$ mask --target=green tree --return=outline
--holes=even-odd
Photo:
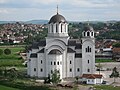
[[[0,55],[2,55],[3,54],[3,50],[1,48],[0,50]]]
[[[10,49],[6,49],[5,48],[4,53],[7,55],[11,54],[11,50]]]
[[[120,43],[115,43],[114,42],[113,47],[120,47]]]
[[[116,79],[115,78],[119,77],[119,72],[118,72],[116,67],[114,67],[111,75],[109,76],[114,78],[114,82],[116,82]]]
[[[55,85],[59,83],[61,81],[60,76],[59,70],[55,69],[55,70],[51,72],[51,82]]]

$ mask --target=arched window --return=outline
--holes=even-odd
[[[54,65],[56,65],[56,62],[54,62]]]
[[[91,48],[89,46],[86,48],[86,52],[91,52]]]
[[[56,32],[58,32],[58,25],[56,23]]]
[[[91,49],[90,47],[90,51],[91,53]]]
[[[41,59],[41,63],[42,65],[42,61]]]
[[[70,68],[70,72],[72,72],[72,68]]]
[[[87,32],[84,32],[84,37],[86,33]]]
[[[62,31],[62,23],[61,25],[61,33]]]
[[[52,33],[53,31],[53,25],[51,25],[52,27]]]
[[[88,52],[88,49],[86,47],[86,52]]]
[[[90,36],[93,36],[93,32],[91,33],[92,35]]]
[[[59,65],[59,61],[58,60],[57,65]]]
[[[43,72],[43,69],[41,67],[41,72]]]
[[[90,52],[89,47],[89,45],[87,49],[88,49],[88,52]]]
[[[88,59],[88,63],[89,65],[89,61]]]
[[[89,72],[90,72],[90,69],[86,70]]]
[[[90,36],[90,32],[87,32],[87,36]]]
[[[79,70],[81,69],[77,68],[77,72],[81,71]]]
[[[34,68],[34,71],[36,71],[36,68]]]

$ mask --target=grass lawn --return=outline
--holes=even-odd
[[[96,63],[108,62],[115,62],[111,59],[96,59],[95,62]]]
[[[8,87],[1,85],[0,86],[0,90],[19,90],[19,89]]]
[[[9,59],[14,60],[15,60],[19,58],[19,54],[18,53],[23,50],[25,49],[22,47],[6,47],[11,50],[11,54],[10,55],[6,55],[4,54],[0,55],[0,60],[9,60],[7,59],[11,60]],[[0,49],[2,49],[3,51],[7,48],[4,47],[1,47]]]
[[[117,87],[116,85],[116,87],[108,85],[96,85],[93,87],[97,89],[94,90],[120,90],[120,87]]]
[[[24,50],[24,47],[12,47],[6,46],[8,47],[0,47],[0,49],[4,50],[3,51],[7,48],[11,50],[11,54],[9,55],[5,55],[4,52],[1,56],[0,54],[0,66],[20,66],[22,62],[22,58],[20,57],[19,52]]]

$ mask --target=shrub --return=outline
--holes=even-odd
[[[5,48],[4,53],[7,55],[11,54],[11,50],[10,49],[6,49]]]
[[[55,69],[56,70],[52,71],[51,76],[51,82],[55,85],[59,83],[61,81],[60,76],[59,70]]]

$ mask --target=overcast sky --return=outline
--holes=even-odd
[[[56,14],[56,8],[58,3],[59,9],[59,13],[63,15],[68,21],[93,21],[98,20],[102,21],[109,20],[120,20],[120,0],[0,0],[0,21],[5,20],[10,20],[15,21],[13,20],[21,21],[34,20],[38,20],[42,19],[49,20],[52,15]]]

